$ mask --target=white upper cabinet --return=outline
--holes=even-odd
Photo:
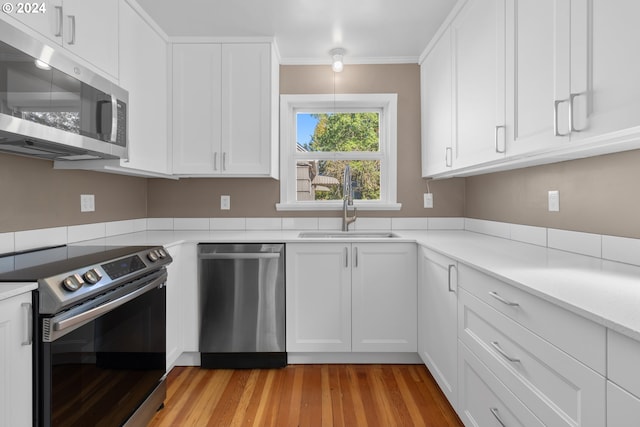
[[[217,44],[179,44],[173,46],[173,173],[205,174],[219,172],[220,168],[221,112],[221,46]]]
[[[74,53],[90,62],[114,77],[118,78],[118,0],[63,0],[63,46]]]
[[[121,166],[143,171],[165,174],[169,173],[168,130],[167,121],[168,117],[168,72],[167,43],[125,0],[121,0],[119,15],[120,29],[120,85],[129,92],[129,161],[121,161]]]
[[[503,158],[506,149],[505,142],[505,0],[469,0],[452,23],[451,28],[453,56],[453,68],[454,140],[455,152],[454,167],[461,167]]]
[[[567,1],[549,0],[517,0],[509,3],[506,10],[510,20],[507,29],[507,125],[508,155],[515,155],[534,152],[549,147],[568,142],[568,120],[561,120],[561,115],[567,118],[568,102],[559,102],[568,98],[569,60],[568,38],[569,32],[569,6]],[[558,113],[554,117],[554,109]]]
[[[271,46],[267,44],[222,44],[222,130],[221,145],[223,174],[257,175],[270,175],[272,149],[271,144],[272,139],[271,122],[272,115],[276,110],[271,110]]]
[[[278,150],[277,125],[278,73],[277,62],[270,43],[239,43],[235,44],[175,44],[173,49],[173,170],[175,174],[199,176],[266,176],[277,177],[278,171],[277,156]]]
[[[454,155],[452,141],[452,70],[451,33],[448,28],[441,36],[421,65],[422,154],[422,176],[428,176],[452,169]]]
[[[638,138],[639,129],[632,129],[640,125],[640,58],[637,54],[637,46],[640,39],[640,27],[637,22],[640,15],[640,2],[624,0],[572,0],[571,5],[571,103],[573,107],[573,119],[574,129],[571,135],[572,140],[580,140],[606,133],[624,130]]]
[[[11,16],[55,43],[60,45],[113,77],[118,78],[118,0],[45,0],[36,4],[44,4],[44,13],[12,13]],[[25,7],[35,4],[24,2]]]
[[[640,3],[623,0],[460,0],[422,64],[423,176],[462,176],[640,148],[640,79],[640,59],[633,53],[640,38],[640,28],[636,23],[640,10]],[[443,40],[450,36],[451,63],[442,60],[436,72],[436,59],[445,57]],[[451,145],[443,148],[440,133],[452,123]],[[445,102],[443,93],[451,87],[451,99]],[[439,87],[441,94],[436,98],[433,86]],[[450,68],[451,82],[447,81],[445,74]],[[442,160],[444,150],[447,154],[445,166]]]

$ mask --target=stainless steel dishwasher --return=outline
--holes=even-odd
[[[284,244],[198,244],[200,312],[201,316],[199,348],[201,355],[201,368],[271,368],[287,366],[285,347],[285,295]]]

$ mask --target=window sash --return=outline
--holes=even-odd
[[[280,202],[275,206],[279,210],[342,210],[342,201],[312,200],[297,200],[296,171],[297,162],[307,160],[380,160],[380,200],[357,200],[353,202],[359,209],[386,210],[398,210],[402,206],[396,201],[397,193],[397,94],[340,94],[338,95],[281,95],[280,112],[281,149]],[[327,112],[335,110],[337,112],[376,112],[380,115],[379,130],[379,152],[297,152],[297,113]]]

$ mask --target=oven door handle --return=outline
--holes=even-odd
[[[68,329],[70,331],[91,321],[110,311],[115,309],[140,296],[160,286],[166,281],[167,275],[166,272],[146,285],[130,293],[104,304],[67,319],[60,320],[52,319],[52,328],[53,334],[52,340],[65,334]]]

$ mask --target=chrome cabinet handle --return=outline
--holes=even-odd
[[[452,148],[450,147],[446,147],[445,156],[446,167],[452,167]]]
[[[54,37],[62,37],[63,25],[63,11],[62,6],[55,6],[55,9],[57,13],[56,18],[56,33],[55,31]]]
[[[69,42],[67,43],[70,45],[75,45],[76,41],[76,20],[74,15],[69,15],[68,17],[69,19],[71,31],[71,38]]]
[[[499,149],[499,143],[498,139],[499,130],[502,129],[506,132],[506,126],[504,125],[497,125],[499,126],[495,126],[494,134],[495,148],[496,153],[503,154],[506,152],[506,137],[505,139],[505,143],[502,150]]]
[[[582,92],[580,93],[572,93],[570,94],[569,103],[569,111],[570,127],[570,131],[573,132],[580,132],[584,130],[585,129],[579,129],[575,128],[574,123],[574,102],[575,98],[581,96],[586,95],[586,93]]]
[[[498,342],[496,341],[492,341],[491,344],[498,353],[510,362],[516,363],[521,361],[519,360],[521,359],[514,358],[510,356],[500,347]]]
[[[218,152],[214,152],[213,165],[214,172],[218,170],[217,163]]]
[[[227,153],[225,152],[223,152],[222,157],[222,170],[225,171],[226,171],[226,161]]]
[[[558,121],[559,117],[558,110],[558,106],[563,103],[568,101],[570,100],[566,99],[564,100],[555,100],[554,103],[554,135],[557,136],[568,136],[570,132],[566,133],[561,133],[560,134]]]
[[[25,322],[24,321],[25,328],[25,332],[23,341],[21,343],[22,346],[28,346],[32,344],[33,338],[33,308],[31,303],[22,303],[21,308],[23,309]]]
[[[357,269],[358,265],[358,247],[355,247],[354,250],[354,265]]]
[[[455,264],[452,264],[448,265],[448,291],[451,292],[455,293],[455,290],[453,290],[451,285],[452,281],[452,270],[456,268]]]
[[[344,247],[345,264],[345,268],[348,268],[349,265],[348,260],[348,248],[346,247]]]
[[[490,410],[491,414],[495,417],[498,422],[502,427],[506,427],[506,425],[503,421],[500,416],[497,408],[490,408]]]
[[[513,307],[518,307],[520,303],[513,302],[508,300],[501,296],[496,292],[492,291],[493,292],[489,292],[489,295],[504,304]]]

